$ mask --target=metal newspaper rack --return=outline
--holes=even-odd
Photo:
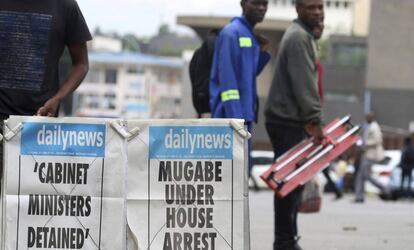
[[[284,197],[300,185],[303,185],[311,179],[320,171],[328,167],[330,163],[346,151],[360,139],[358,135],[360,127],[351,125],[351,116],[347,116],[341,119],[336,119],[323,128],[326,137],[322,144],[316,145],[311,138],[304,140],[276,160],[275,164],[270,167],[261,177],[274,192],[280,197]]]

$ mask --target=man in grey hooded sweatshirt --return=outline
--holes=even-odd
[[[313,136],[315,143],[321,143],[324,137],[322,129],[322,109],[317,80],[317,68],[318,52],[313,30],[324,19],[324,7],[323,0],[296,0],[296,10],[299,16],[288,29],[283,36],[278,54],[274,75],[265,110],[266,128],[273,146],[276,159],[309,135]],[[302,250],[298,243],[297,216],[300,199],[303,188],[299,187],[284,198],[274,197],[275,220],[275,233],[274,250]]]

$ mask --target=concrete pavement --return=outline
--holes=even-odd
[[[380,200],[376,197],[367,197],[365,203],[361,204],[352,203],[353,195],[348,195],[338,201],[333,201],[332,196],[328,194],[323,197],[322,206],[322,212],[315,214],[299,214],[299,233],[301,236],[300,244],[304,250],[414,250],[414,202],[405,201],[391,202],[387,202]],[[251,245],[251,250],[272,250],[273,234],[273,195],[271,191],[265,190],[257,192],[250,191]]]

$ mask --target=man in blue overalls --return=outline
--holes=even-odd
[[[257,120],[257,101],[256,78],[261,72],[270,59],[270,54],[266,52],[268,41],[264,38],[260,36],[256,36],[253,31],[256,24],[262,22],[267,11],[268,0],[241,0],[241,6],[243,11],[241,17],[236,17],[226,26],[221,31],[217,39],[215,49],[210,79],[210,105],[212,114],[212,118],[233,118],[244,119],[250,133],[252,129],[252,123]],[[249,174],[252,166],[250,156],[251,148],[251,140],[249,140]]]

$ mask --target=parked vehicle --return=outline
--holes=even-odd
[[[400,162],[401,156],[401,150],[387,150],[383,153],[385,154],[384,160],[373,165],[371,169],[371,173],[372,177],[379,181],[382,185],[386,186],[390,185],[390,180],[393,170],[397,168]],[[379,194],[380,190],[369,182],[367,182],[365,188],[365,192]],[[354,166],[350,165],[347,170],[347,176],[354,176],[355,169]]]
[[[390,178],[388,185],[388,187],[390,191],[390,195],[380,194],[380,197],[385,200],[389,199],[393,200],[397,200],[403,197],[404,194],[401,193],[401,174],[402,170],[399,166],[395,168],[394,168],[391,173]],[[411,197],[414,197],[414,170],[412,173],[411,190],[410,194],[407,194]]]
[[[253,150],[251,153],[253,164],[252,171],[252,175],[249,181],[249,187],[258,190],[263,189],[267,189],[268,187],[267,185],[260,177],[264,172],[270,168],[273,163],[274,158],[274,154],[273,151],[267,151]],[[325,186],[326,182],[325,178],[321,176],[323,174],[319,174],[318,181],[319,181],[321,186]],[[333,173],[331,175],[335,182],[337,180],[337,176]]]
[[[373,165],[371,169],[372,175],[375,178],[382,184],[387,187],[390,183],[391,176],[394,169],[398,168],[401,158],[401,151],[399,150],[386,150],[385,153],[385,158],[380,162]],[[367,183],[366,190],[367,192],[378,193],[381,191],[370,183]]]
[[[268,151],[252,150],[251,155],[253,163],[252,172],[252,176],[249,182],[249,187],[257,189],[262,189],[267,188],[267,184],[259,177],[273,164],[274,156],[274,155],[273,151]]]

